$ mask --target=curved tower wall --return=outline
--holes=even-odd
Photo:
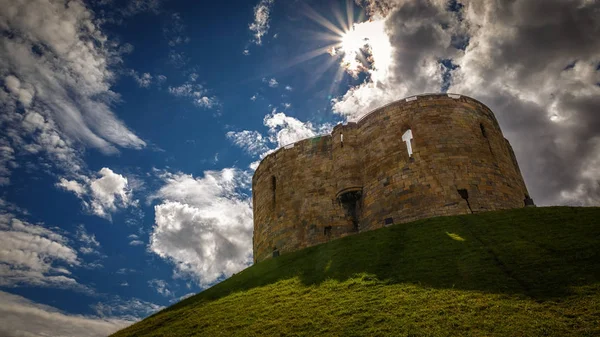
[[[522,207],[528,194],[510,144],[504,138],[494,115],[486,106],[471,98],[455,95],[436,94],[419,96],[395,102],[372,112],[356,123],[336,126],[331,135],[304,140],[279,150],[263,159],[253,178],[254,226],[254,260],[260,261],[271,256],[275,248],[282,253],[296,250],[354,233],[379,228],[392,223],[401,223],[435,216],[474,213],[492,210]],[[411,157],[401,136],[410,129],[413,136],[411,143],[413,152]]]

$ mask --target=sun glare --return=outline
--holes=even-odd
[[[392,49],[385,27],[383,19],[365,21],[364,12],[360,12],[355,17],[354,12],[354,4],[353,0],[346,0],[345,13],[337,7],[332,8],[334,23],[320,13],[308,6],[304,6],[302,12],[310,19],[327,30],[313,33],[317,39],[327,41],[326,45],[299,55],[288,61],[286,67],[293,66],[324,54],[328,54],[332,57],[320,67],[315,68],[315,75],[312,79],[314,83],[333,65],[338,64],[339,68],[332,80],[331,93],[336,84],[340,82],[345,72],[356,78],[362,72],[366,72],[374,83],[387,77],[392,61]]]
[[[384,24],[382,20],[375,20],[358,23],[354,23],[348,30],[341,35],[339,45],[335,50],[343,55],[341,65],[347,71],[354,76],[359,72],[363,71],[370,72],[372,76],[379,78],[384,76],[391,62],[391,54],[392,50],[389,38],[385,32],[384,28]],[[329,53],[334,57],[337,53]]]

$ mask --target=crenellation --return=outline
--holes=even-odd
[[[391,222],[402,223],[434,216],[462,214],[501,209],[522,207],[531,202],[511,146],[503,136],[496,119],[491,110],[478,101],[463,95],[432,94],[415,96],[397,101],[372,111],[357,122],[334,127],[331,134],[303,140],[284,147],[265,157],[257,169],[253,178],[254,228],[254,260],[259,261],[271,257],[274,250],[282,254],[359,232],[380,228]],[[406,141],[401,138],[409,128],[412,134],[410,157]]]

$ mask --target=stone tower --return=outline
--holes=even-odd
[[[355,233],[379,228],[395,223],[402,223],[435,216],[464,214],[534,205],[529,196],[511,146],[503,136],[494,114],[485,105],[469,97],[450,94],[429,94],[402,99],[371,112],[355,123],[337,125],[329,135],[302,140],[282,148],[264,158],[254,174],[252,184],[254,219],[253,249],[255,262],[261,261],[274,255],[297,250]]]

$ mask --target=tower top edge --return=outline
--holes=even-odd
[[[446,97],[457,100],[463,98],[473,101],[480,104],[486,108],[491,112],[491,109],[478,100],[466,95],[453,93],[423,93],[425,94],[412,95],[396,100],[374,109],[363,115],[357,120],[337,124],[333,129],[351,124],[353,124],[358,128],[366,118],[388,107],[395,105],[399,105],[403,103],[409,103],[414,101],[418,101],[419,98],[439,96],[442,97]],[[273,152],[261,159],[261,161],[255,171],[255,173],[259,171],[261,165],[265,159],[274,156],[278,153],[294,147],[300,143],[308,141],[316,138],[325,137],[331,137],[332,133],[327,134],[321,134],[299,140],[282,146]]]

